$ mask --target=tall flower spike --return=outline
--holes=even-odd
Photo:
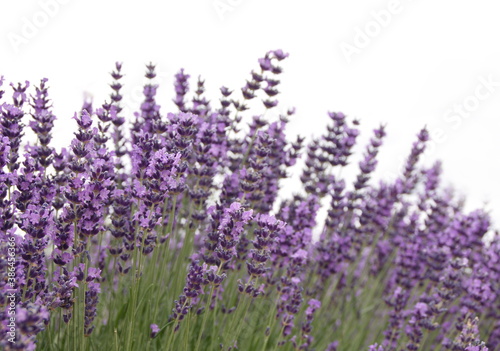
[[[101,277],[100,275],[101,271],[98,269],[90,267],[88,270],[88,274],[86,280],[87,288],[85,292],[85,318],[84,323],[85,331],[85,336],[89,336],[93,331],[95,327],[92,323],[97,315],[97,306],[99,299],[99,295],[101,292],[100,284],[99,281]]]
[[[357,177],[354,187],[357,191],[367,186],[367,182],[369,181],[371,173],[375,170],[377,163],[376,158],[378,154],[380,146],[382,145],[383,139],[386,135],[384,126],[380,126],[379,128],[374,130],[374,137],[370,138],[370,143],[367,147],[364,156],[363,160],[359,163],[359,167],[361,172]]]
[[[28,101],[27,93],[26,92],[30,85],[31,84],[27,81],[26,80],[24,86],[20,83],[18,83],[16,87],[12,82],[11,86],[14,92],[13,93],[13,102],[15,107],[17,107],[22,108],[23,104]]]
[[[181,69],[175,76],[175,82],[174,84],[176,96],[174,100],[173,100],[181,112],[187,112],[185,97],[189,90],[189,84],[188,82],[190,75],[184,73],[184,69]]]
[[[217,257],[226,268],[236,253],[236,246],[238,243],[245,226],[252,217],[252,210],[244,211],[240,203],[235,202],[230,205],[230,207],[225,209],[218,231],[219,231],[219,241],[215,253]]]
[[[125,122],[125,118],[121,114],[123,109],[121,103],[123,97],[121,93],[122,85],[120,81],[123,76],[122,71],[122,63],[116,61],[115,65],[115,69],[111,74],[113,81],[110,85],[112,92],[110,96],[111,100],[110,111],[111,121],[113,125],[111,136],[114,146],[116,158],[115,159],[115,167],[118,179],[117,186],[121,188],[126,178],[124,173],[125,163],[124,156],[128,153],[127,142],[123,129],[123,126]]]
[[[426,143],[429,139],[429,134],[426,128],[423,128],[417,136],[417,141],[414,142],[412,148],[410,155],[407,160],[404,170],[402,179],[400,181],[400,190],[402,194],[407,194],[411,193],[415,186],[418,180],[418,174],[416,174],[416,165],[418,162],[426,147]]]
[[[256,215],[256,220],[258,227],[254,231],[254,235],[255,239],[252,243],[254,248],[250,250],[250,254],[249,258],[246,262],[248,274],[251,278],[256,280],[267,273],[271,269],[266,265],[271,256],[271,250],[276,246],[276,238],[280,232],[284,229],[285,223],[276,219],[275,217],[263,214]],[[256,296],[262,294],[254,288],[254,281],[252,281],[252,285],[239,283],[239,291]]]
[[[205,85],[204,87],[205,81],[198,75],[197,89],[192,99],[192,105],[191,112],[204,118],[210,114],[210,103],[203,94],[204,94],[205,90]]]
[[[193,306],[197,304],[199,295],[203,293],[204,286],[208,285],[209,281],[206,276],[208,268],[206,264],[201,265],[197,262],[193,262],[190,266],[186,279],[186,283],[183,292],[175,302],[172,318],[175,320],[174,332],[178,330],[180,326],[180,322],[185,318]]]
[[[308,306],[305,312],[306,319],[302,326],[301,330],[301,334],[303,342],[299,347],[302,350],[309,350],[311,345],[313,341],[313,336],[311,335],[312,329],[312,324],[315,312],[321,307],[321,302],[315,299],[310,299],[308,302]]]
[[[48,80],[45,78],[41,80],[40,85],[36,88],[36,92],[35,96],[32,96],[32,102],[31,106],[34,110],[32,114],[33,121],[30,121],[29,125],[37,136],[40,145],[34,147],[34,156],[39,164],[46,170],[51,163],[53,150],[48,146],[52,138],[51,131],[54,125],[55,117],[52,113],[50,108],[51,108],[50,100],[48,98],[48,88],[46,84]]]
[[[478,318],[476,317],[474,318],[468,318],[463,325],[463,327],[460,332],[460,333],[454,341],[453,340],[452,347],[453,350],[474,351],[489,351],[488,347],[479,338],[478,322]]]
[[[9,140],[9,150],[7,166],[10,173],[12,173],[19,168],[18,158],[19,156],[19,149],[23,135],[23,131],[24,125],[22,120],[24,113],[20,108],[12,105],[2,104],[0,107],[0,113],[1,135]]]

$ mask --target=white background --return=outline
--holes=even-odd
[[[163,113],[173,110],[173,74],[183,66],[191,76],[191,87],[200,73],[205,79],[209,97],[215,100],[222,84],[236,90],[243,86],[251,69],[257,68],[257,59],[270,49],[282,48],[291,54],[285,62],[279,99],[282,108],[296,106],[297,115],[290,124],[291,136],[299,132],[308,137],[320,134],[328,121],[326,111],[339,111],[361,120],[363,143],[379,123],[387,123],[388,136],[381,152],[377,177],[387,178],[397,173],[419,129],[426,124],[435,139],[425,157],[425,163],[430,164],[437,159],[443,159],[445,182],[467,197],[467,209],[486,206],[498,223],[500,219],[500,137],[500,38],[499,10],[491,0],[458,1],[454,0],[373,0],[353,1],[229,0],[124,1],[70,0],[10,1],[0,0],[0,74],[5,76],[7,83],[28,80],[35,84],[43,77],[49,78],[50,93],[58,119],[55,131],[56,147],[67,145],[75,126],[70,116],[81,106],[84,92],[93,94],[95,105],[101,104],[109,92],[110,72],[115,61],[124,61],[125,104],[132,109],[138,109],[145,63],[152,61],[158,65],[159,100]],[[462,106],[462,116],[453,112],[454,106]]]

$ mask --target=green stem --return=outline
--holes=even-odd
[[[204,332],[205,327],[209,312],[208,309],[210,308],[207,308],[205,311],[202,322],[201,328],[198,334],[195,350],[198,351],[201,341],[202,336]],[[211,292],[208,296],[206,305],[209,307],[209,306],[211,302],[211,298],[213,295],[215,289],[215,285],[212,284]],[[219,268],[219,270],[221,266],[220,264]]]
[[[270,316],[269,320],[267,324],[269,327],[269,333],[266,335],[262,349],[262,351],[265,351],[267,347],[268,342],[271,335],[276,322],[276,318],[275,316],[277,308],[275,303],[273,308],[272,311],[269,316]]]
[[[176,326],[179,321],[179,317],[178,315],[172,324],[172,331],[169,337],[169,339],[166,345],[166,351],[172,350],[174,349],[169,346],[173,346],[173,342],[175,341],[175,337],[174,336],[176,333]],[[190,299],[188,297],[184,303],[180,310],[182,311],[186,306],[189,301],[190,303]]]
[[[169,232],[169,236],[165,243],[159,248],[161,252],[159,255],[162,259],[160,262],[160,267],[158,273],[156,277],[156,282],[159,283],[164,281],[165,270],[170,263],[169,259],[170,255],[170,241],[173,235],[172,231],[173,229],[173,222],[176,210],[177,199],[177,195],[175,195],[172,202],[172,208],[169,215],[168,226],[163,228],[167,228],[165,233],[165,229],[162,230],[162,236],[165,236]],[[156,321],[158,314],[159,305],[161,297],[159,295],[155,300],[155,304],[153,316],[153,321]],[[165,207],[164,213],[166,210],[166,202]],[[153,263],[157,263],[154,260]]]

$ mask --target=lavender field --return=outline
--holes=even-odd
[[[274,119],[267,112],[277,108],[282,71],[289,53],[274,49],[260,58],[240,89],[220,88],[219,100],[207,101],[204,81],[181,69],[175,76],[174,112],[161,109],[154,63],[146,65],[147,84],[143,87],[143,101],[132,116],[122,114],[122,79],[127,66],[118,62],[111,73],[110,97],[104,102],[86,100],[73,118],[73,141],[63,149],[51,147],[55,122],[48,79],[0,86],[0,196],[1,346],[3,350],[184,350],[454,350],[500,350],[500,241],[486,210],[465,211],[461,198],[441,184],[441,162],[427,168],[418,163],[430,138],[426,128],[415,131],[414,141],[402,146],[409,150],[402,173],[394,180],[373,181],[379,150],[390,137],[383,125],[373,131],[359,164],[350,161],[361,130],[360,122],[341,112],[325,112],[324,133],[310,140],[287,134],[287,125],[294,117],[294,108]],[[282,182],[295,173],[300,175],[300,185],[283,197]],[[325,198],[328,204],[326,221],[319,220],[318,212]],[[342,174],[344,169],[356,169],[357,176],[352,180]],[[37,139],[27,140],[29,132]]]

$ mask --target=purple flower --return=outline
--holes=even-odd
[[[295,252],[295,253],[291,255],[291,258],[303,260],[303,261],[307,260],[308,255],[307,251],[303,250],[304,249],[300,249]]]
[[[382,345],[378,345],[377,343],[374,344],[369,346],[369,347],[368,351],[385,351],[385,350]]]
[[[418,178],[418,174],[416,174],[416,165],[418,162],[426,147],[426,143],[429,138],[429,134],[426,128],[423,128],[417,136],[417,141],[414,142],[410,155],[407,159],[403,174],[403,178],[400,180],[401,184],[401,191],[406,194],[410,193],[416,185]]]
[[[178,330],[180,326],[180,322],[185,318],[191,309],[199,301],[199,295],[204,293],[203,288],[210,283],[207,277],[207,271],[208,267],[205,265],[201,265],[197,262],[193,262],[190,266],[186,279],[186,283],[183,292],[175,302],[172,318],[175,320],[174,332]]]
[[[271,59],[268,57],[263,57],[265,58],[260,58],[258,61],[260,66],[263,71],[267,71],[271,69],[272,65],[271,64]]]
[[[56,151],[51,145],[54,122],[47,78],[31,89],[29,83],[12,85],[12,101],[0,103],[0,271],[7,272],[0,281],[0,330],[9,333],[9,305],[14,302],[16,348],[30,350],[47,346],[47,339],[66,346],[76,328],[89,338],[100,324],[116,324],[116,317],[133,318],[137,331],[148,329],[139,317],[146,292],[159,310],[167,302],[158,294],[167,288],[167,298],[186,274],[182,290],[174,303],[170,320],[155,312],[153,319],[171,331],[167,348],[188,347],[207,348],[206,321],[216,336],[225,327],[222,349],[285,347],[310,351],[313,346],[330,350],[353,348],[385,351],[445,348],[455,350],[494,350],[500,346],[499,300],[500,292],[500,236],[492,230],[490,215],[483,210],[466,212],[461,199],[441,185],[441,162],[425,167],[418,166],[430,135],[424,127],[417,136],[399,179],[371,183],[385,134],[385,125],[374,129],[352,179],[340,176],[351,162],[361,125],[341,112],[330,112],[324,134],[312,139],[306,147],[301,182],[293,195],[282,193],[283,179],[288,178],[303,149],[304,137],[290,139],[286,129],[296,110],[292,108],[277,113],[255,114],[252,100],[260,99],[267,110],[279,105],[281,61],[289,56],[282,50],[270,50],[262,57],[239,89],[220,88],[220,105],[214,109],[208,98],[205,81],[200,75],[190,93],[189,76],[181,68],[174,81],[176,113],[164,113],[160,108],[155,64],[146,65],[143,99],[128,131],[123,103],[122,63],[114,64],[109,101],[98,106],[88,96],[74,117],[76,132],[69,146]],[[23,117],[28,109],[36,144],[23,144]],[[138,305],[118,306],[98,303],[125,293],[124,301]],[[190,321],[186,336],[174,334],[187,317]],[[150,338],[162,337],[158,324],[149,324]],[[317,215],[326,200],[325,221],[317,228]],[[130,335],[134,347],[140,346],[147,334]],[[267,339],[245,338],[242,333],[260,333]],[[0,343],[2,349],[14,349],[4,338]],[[181,270],[188,258],[187,273]],[[489,244],[483,239],[492,233]],[[312,239],[318,229],[319,240]]]
[[[288,57],[290,55],[287,53],[285,53],[280,49],[276,50],[274,50],[273,53],[276,58],[281,61],[282,60]]]
[[[189,84],[188,82],[190,75],[184,73],[184,69],[181,69],[175,76],[175,88],[176,96],[174,100],[175,105],[176,104],[180,111],[186,112],[185,100],[185,96],[189,90]]]
[[[95,327],[92,323],[97,315],[97,306],[99,299],[99,293],[101,293],[100,283],[94,281],[101,276],[96,276],[94,279],[93,277],[91,282],[87,277],[87,288],[85,292],[85,306],[84,329],[85,336],[89,336],[93,331]]]
[[[473,319],[469,317],[463,325],[459,335],[456,337],[452,344],[453,349],[459,350],[474,351],[488,351],[489,349],[484,342],[480,341],[479,336],[478,321],[477,317]]]
[[[284,229],[285,223],[279,221],[273,216],[262,214],[256,216],[255,220],[258,226],[254,231],[255,240],[253,242],[254,249],[250,250],[250,257],[246,262],[248,274],[253,278],[257,278],[266,274],[271,269],[266,265],[271,256],[271,250],[276,244],[276,238],[280,230]],[[254,289],[254,281],[250,287],[248,283],[244,286],[240,283],[239,288],[240,292],[244,291],[248,294],[252,294],[256,297],[262,293]]]
[[[321,302],[315,299],[310,299],[308,302],[308,306],[305,312],[306,316],[306,321],[302,325],[301,331],[302,337],[304,341],[301,346],[301,348],[308,350],[313,341],[313,336],[311,335],[312,329],[312,325],[314,314],[321,306]]]
[[[251,218],[252,214],[252,211],[243,211],[240,203],[232,203],[229,208],[225,210],[218,229],[219,235],[219,241],[215,252],[219,260],[224,263],[229,262],[236,252],[236,246],[244,229],[245,226]]]
[[[321,302],[315,299],[310,299],[308,303],[308,307],[306,311],[306,315],[311,316],[312,316],[312,314],[321,307]]]
[[[158,333],[160,330],[160,328],[155,324],[151,324],[150,326],[151,332],[150,336],[151,338],[155,338]]]

